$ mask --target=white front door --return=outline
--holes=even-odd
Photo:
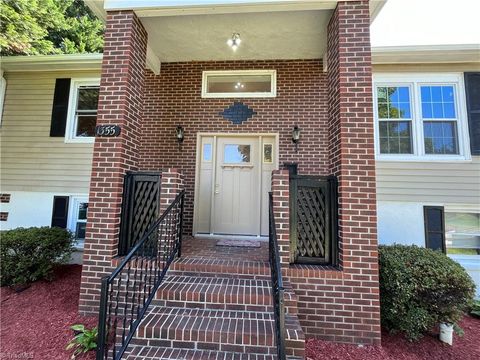
[[[212,232],[219,234],[252,235],[258,235],[260,227],[260,178],[259,143],[258,138],[238,137],[224,137],[217,140],[216,153],[216,163],[213,201],[214,205],[212,227]]]

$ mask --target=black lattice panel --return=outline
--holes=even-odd
[[[327,179],[304,176],[294,176],[291,180],[291,212],[292,216],[291,223],[291,232],[293,261],[300,262],[311,262],[326,263],[329,261],[332,238],[331,221],[332,204],[330,200],[331,196],[331,184]]]
[[[326,225],[326,214],[325,195],[322,188],[303,187],[299,187],[297,199],[297,218],[298,244],[297,251],[299,256],[314,257],[325,257],[325,246],[327,226]]]
[[[158,219],[160,202],[160,174],[136,172],[137,173],[128,173],[125,178],[124,191],[124,196],[122,210],[122,223],[120,240],[119,245],[119,255],[125,255],[142,238],[148,228]]]
[[[143,235],[147,229],[151,226],[158,216],[158,209],[159,205],[158,201],[159,195],[159,187],[157,181],[136,181],[135,184],[134,195],[135,199],[134,204],[132,228],[132,243],[135,244]]]

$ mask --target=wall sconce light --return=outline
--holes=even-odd
[[[295,125],[292,131],[292,141],[295,145],[295,151],[298,152],[298,143],[300,139],[300,128],[296,125]]]
[[[183,127],[179,125],[176,129],[176,138],[180,146],[184,139],[184,131]]]

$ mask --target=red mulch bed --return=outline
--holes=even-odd
[[[340,344],[314,339],[307,340],[306,349],[307,358],[315,360],[409,360],[476,360],[480,359],[480,320],[466,316],[460,324],[465,333],[463,337],[455,335],[452,347],[442,343],[438,340],[438,332],[426,336],[418,342],[410,342],[400,335],[392,335],[385,332],[382,335],[382,346],[369,346],[359,347],[354,345]]]
[[[61,266],[55,271],[53,281],[38,281],[23,292],[17,293],[8,288],[1,288],[0,358],[15,358],[23,354],[23,358],[58,360],[69,359],[71,352],[65,351],[65,346],[74,335],[69,326],[80,323],[91,327],[96,326],[96,318],[86,318],[78,314],[78,299],[80,283],[81,266],[77,265]],[[409,342],[399,335],[395,336],[383,333],[382,347],[376,346],[358,347],[354,345],[339,344],[313,339],[307,341],[307,357],[314,360],[444,360],[480,360],[480,320],[466,316],[461,325],[465,332],[463,337],[455,336],[453,347],[440,343],[435,334],[427,336],[417,343]],[[80,359],[95,359],[92,352]]]
[[[0,358],[14,358],[60,360],[70,359],[71,351],[66,351],[65,347],[73,336],[73,332],[69,327],[74,324],[84,324],[90,328],[96,325],[96,318],[88,318],[78,315],[78,302],[81,272],[81,265],[67,265],[55,269],[52,282],[40,281],[33,284],[25,290],[19,293],[5,287],[1,287],[1,304],[0,309],[1,313],[0,334]],[[80,359],[94,359],[94,354],[90,353]]]

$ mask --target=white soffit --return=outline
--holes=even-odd
[[[321,58],[326,49],[327,26],[332,10],[316,11],[263,12],[255,13],[148,17],[142,18],[142,22],[149,34],[149,45],[162,62],[224,60],[256,60],[279,59],[308,59]],[[242,42],[236,53],[225,43],[235,31],[240,34]]]

